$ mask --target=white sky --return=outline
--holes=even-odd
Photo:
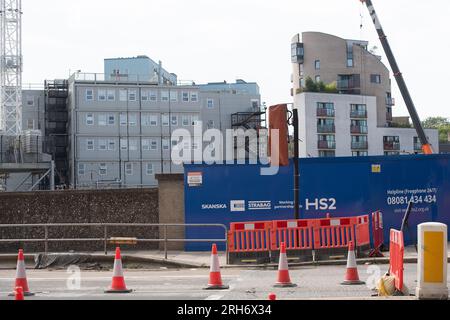
[[[44,79],[66,78],[70,70],[103,73],[103,58],[133,56],[145,54],[156,60],[162,60],[167,71],[176,73],[181,80],[193,80],[198,83],[218,81],[233,81],[237,78],[259,82],[262,98],[269,105],[292,101],[290,94],[291,83],[290,42],[293,35],[306,31],[321,31],[345,38],[370,40],[370,45],[379,47],[378,53],[382,55],[382,49],[367,10],[358,0],[107,0],[23,0],[23,31],[24,83],[42,83]],[[450,70],[450,0],[415,1],[407,0],[373,0],[383,25],[421,117],[436,116],[450,117],[450,105],[447,97],[450,84],[448,77]],[[393,92],[398,104],[394,109],[394,116],[406,115],[407,111],[395,84]],[[364,15],[364,29],[360,30],[360,13]]]

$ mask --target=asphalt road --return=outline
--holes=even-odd
[[[69,300],[73,299],[90,300],[128,299],[137,300],[206,300],[267,300],[268,293],[276,293],[279,300],[284,299],[370,299],[374,293],[371,289],[374,285],[374,280],[388,270],[388,265],[377,265],[373,266],[359,266],[360,280],[367,281],[369,285],[355,286],[344,286],[340,285],[345,273],[345,266],[328,266],[297,268],[291,272],[292,281],[297,284],[298,288],[276,289],[272,287],[277,277],[277,271],[271,270],[248,270],[232,269],[222,270],[223,282],[231,286],[229,290],[221,291],[207,291],[203,290],[208,281],[209,269],[157,270],[125,270],[125,278],[128,288],[135,290],[130,294],[106,294],[102,292],[109,286],[111,281],[112,271],[81,271],[79,279],[72,269],[68,271],[27,270],[29,286],[32,291],[36,292],[36,296],[26,299],[47,300]],[[15,270],[0,270],[0,300],[13,299],[7,295],[12,291],[15,274]],[[413,291],[416,286],[416,264],[407,264],[405,268],[405,284]]]

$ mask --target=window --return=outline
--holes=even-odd
[[[149,175],[154,175],[154,168],[153,164],[149,163],[147,163],[146,166],[146,174]]]
[[[86,92],[86,101],[93,101],[94,99],[94,93],[92,89],[86,89],[85,94]]]
[[[33,107],[34,105],[34,97],[30,96],[29,95],[26,99],[26,105],[29,107]]]
[[[170,101],[175,102],[179,101],[178,100],[178,92],[176,91],[170,91]]]
[[[317,82],[320,82],[321,80],[320,74],[319,76],[318,74],[315,78],[316,83]]]
[[[119,99],[122,103],[123,102],[127,101],[127,91],[126,89],[123,89],[119,90]]]
[[[116,149],[116,144],[115,140],[109,140],[108,145],[108,150],[113,151],[117,150]]]
[[[157,101],[157,92],[155,91],[150,91],[149,94],[149,100],[154,102]]]
[[[100,176],[104,176],[107,175],[107,164],[105,163],[100,163],[99,168],[99,174]]]
[[[137,114],[130,114],[129,117],[129,125],[132,126],[136,126],[137,124]]]
[[[163,114],[162,117],[162,126],[169,126],[169,116],[167,114]]]
[[[130,139],[129,142],[129,150],[132,151],[137,151],[138,149],[138,141],[135,139]]]
[[[207,129],[213,129],[214,127],[214,121],[213,120],[209,120],[207,123]]]
[[[99,139],[98,144],[98,146],[99,150],[103,151],[107,150],[107,141],[104,139]]]
[[[126,163],[125,166],[125,173],[128,177],[129,176],[133,175],[133,163]]]
[[[315,60],[315,69],[318,70],[320,69],[320,60]]]
[[[191,92],[190,96],[191,102],[198,102],[198,93],[196,92]]]
[[[150,126],[150,115],[146,114],[141,114],[141,122],[142,126]]]
[[[127,126],[127,114],[123,113],[121,113],[120,116],[120,126]]]
[[[150,149],[150,140],[146,139],[143,139],[142,142],[142,150],[147,151],[151,150]]]
[[[352,156],[355,157],[361,157],[368,156],[368,152],[366,151],[355,151],[357,152],[352,152]]]
[[[128,140],[126,139],[120,139],[120,146],[121,150],[128,150]]]
[[[192,119],[191,124],[192,122],[192,126],[196,126],[198,124],[199,120],[199,116],[198,115],[194,115],[190,118]]]
[[[335,151],[319,151],[319,157],[325,158],[328,157],[335,157]]]
[[[137,100],[137,91],[135,89],[131,89],[130,91],[129,89],[128,96],[129,101],[133,102]]]
[[[107,100],[110,101],[115,101],[115,90],[107,90]]]
[[[94,125],[94,115],[91,113],[87,114],[86,115],[86,125]]]
[[[304,63],[300,64],[300,76],[303,77],[304,75],[304,64],[302,64]]]
[[[182,118],[182,125],[185,126],[189,126],[189,116],[183,115]]]
[[[149,97],[148,95],[148,91],[146,90],[142,90],[141,93],[141,100],[144,101],[148,101]]]
[[[156,115],[150,115],[150,126],[158,126],[158,116]]]
[[[161,91],[161,101],[167,102],[168,100],[169,102],[169,92],[167,91]]]
[[[106,114],[99,114],[98,119],[98,125],[101,126],[106,126],[107,122],[107,118]]]
[[[158,150],[158,143],[156,139],[151,139],[150,144],[150,148],[153,152],[154,151]]]
[[[108,125],[115,125],[115,115],[113,114],[109,114],[108,117]]]
[[[93,151],[94,149],[94,140],[90,139],[89,138],[86,142],[86,149],[89,151]]]
[[[371,84],[372,83],[381,84],[381,75],[373,74],[370,77]]]
[[[189,102],[189,93],[187,92],[183,92],[182,95],[182,101],[185,102]]]
[[[208,99],[207,102],[207,108],[211,108],[210,109],[214,108],[214,100],[212,99]]]
[[[166,151],[169,150],[170,142],[168,138],[163,138],[162,143],[162,149]]]
[[[107,93],[106,90],[98,90],[98,101],[106,101],[107,97]]]
[[[28,119],[27,122],[27,129],[32,130],[34,130],[35,121],[32,119]]]
[[[86,167],[85,164],[80,164],[82,163],[78,164],[78,175],[84,175],[86,171]]]
[[[171,118],[171,125],[174,126],[178,126],[178,116],[176,115],[172,115]]]

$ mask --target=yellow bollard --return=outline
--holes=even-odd
[[[423,300],[427,299],[438,300],[447,300],[449,292],[447,285],[447,263],[448,258],[447,243],[447,225],[439,223],[426,223],[418,225],[418,248],[419,250],[417,276],[418,286],[416,289],[416,298]]]

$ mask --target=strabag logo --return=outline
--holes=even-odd
[[[232,200],[230,203],[230,211],[233,212],[245,212],[246,210],[246,204],[245,200]]]
[[[202,206],[202,210],[212,210],[227,209],[227,205],[225,204],[203,204]]]
[[[249,210],[271,210],[272,208],[272,206],[271,201],[249,201]]]

